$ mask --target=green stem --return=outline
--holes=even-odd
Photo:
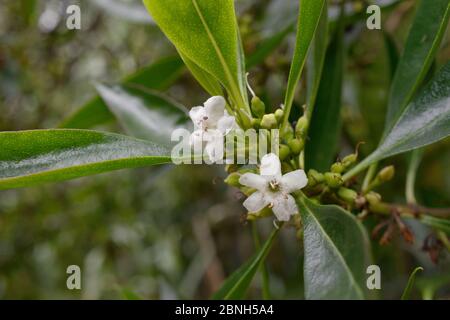
[[[369,191],[370,182],[372,181],[377,169],[378,165],[378,163],[373,163],[369,168],[364,179],[362,187],[362,192],[365,193],[368,191]]]

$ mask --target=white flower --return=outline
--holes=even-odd
[[[190,141],[191,146],[199,144],[205,146],[205,150],[211,161],[215,162],[223,156],[223,137],[229,133],[233,129],[237,127],[234,116],[229,115],[225,108],[226,102],[222,96],[213,96],[206,101],[203,107],[201,106],[194,107],[190,110],[189,115],[194,124],[194,132],[191,134]]]
[[[256,191],[244,201],[243,206],[251,213],[257,212],[269,205],[273,211],[278,220],[283,221],[288,221],[291,216],[298,213],[298,209],[295,201],[291,193],[301,189],[307,185],[308,180],[303,170],[296,170],[283,175],[281,173],[281,166],[280,161],[277,155],[272,153],[264,156],[261,160],[260,175],[252,173],[246,173],[241,176],[239,181],[242,185],[256,189]]]

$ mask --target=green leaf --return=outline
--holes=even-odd
[[[261,264],[263,263],[271,248],[274,240],[278,233],[279,229],[275,229],[260,249],[248,262],[243,265],[230,276],[225,281],[220,289],[213,295],[212,299],[217,300],[222,300],[243,299],[253,279]]]
[[[433,61],[435,53],[438,48],[444,33],[448,25],[450,10],[450,5],[449,0],[434,0],[432,4],[425,0],[421,0],[418,6],[414,21],[408,36],[404,51],[396,71],[390,93],[387,112],[384,136],[387,136],[391,129],[398,121],[408,104],[412,99],[417,89],[420,85]]]
[[[450,235],[450,220],[446,219],[439,218],[427,215],[423,215],[420,219],[421,222],[426,225],[436,229],[442,231],[447,234]]]
[[[399,60],[399,54],[394,40],[392,36],[387,32],[383,32],[383,37],[386,50],[389,64],[390,73],[391,75],[391,79],[393,79],[395,75],[395,71],[397,68]]]
[[[205,90],[212,96],[218,95],[223,96],[223,91],[221,86],[219,82],[213,76],[203,69],[201,68],[190,59],[181,52],[179,52],[180,56],[191,73],[194,77]]]
[[[305,293],[306,299],[364,299],[364,291],[366,280],[366,268],[371,264],[370,245],[365,229],[355,217],[340,207],[332,205],[317,205],[302,196],[297,201],[301,212],[304,229],[304,271]]]
[[[421,267],[416,267],[409,277],[407,285],[401,297],[401,300],[406,300],[410,299],[411,292],[413,288],[416,275],[418,271],[422,271],[425,270]]]
[[[285,107],[283,126],[287,125],[296,89],[300,79],[303,68],[305,64],[306,58],[319,22],[324,6],[325,0],[301,0],[299,8],[299,14],[297,26],[297,34],[294,54],[289,75],[286,94],[284,103]]]
[[[327,50],[328,36],[328,16],[327,3],[325,2],[319,22],[307,61],[307,98],[306,115],[309,123],[312,116],[318,92]]]
[[[111,111],[116,117],[127,132],[135,137],[161,143],[166,145],[170,145],[171,135],[176,128],[185,127],[189,118],[187,114],[187,110],[182,106],[158,93],[139,86],[129,85],[117,85],[112,87],[99,84],[95,87]]]
[[[163,90],[170,86],[180,75],[183,69],[183,61],[178,57],[167,57],[169,58],[164,58],[140,70],[124,79],[123,84],[134,84],[157,90]],[[72,128],[87,129],[113,120],[114,116],[100,97],[96,96],[68,117],[60,126],[62,128]]]
[[[246,95],[245,83],[241,80],[245,78],[245,72],[242,68],[240,42],[234,8],[234,0],[228,0],[214,1],[204,0],[143,0],[146,7],[157,24],[179,51],[202,69],[215,77],[229,92],[236,105],[247,107],[247,102],[243,99]]]
[[[413,102],[409,104],[397,121],[376,150],[364,160],[344,175],[344,179],[348,179],[363,170],[371,164],[390,156],[419,148],[435,142],[450,135],[450,61],[440,71],[421,93],[417,97]]]
[[[54,129],[50,130],[37,130],[13,132],[0,132],[0,190],[18,188],[46,182],[61,181],[126,168],[134,168],[171,162],[170,150],[157,144],[116,134],[87,130],[65,129]]]
[[[344,56],[343,32],[342,28],[338,28],[337,33],[332,38],[332,40],[327,50],[323,70],[327,71],[322,73],[314,108],[309,126],[308,135],[309,139],[306,141],[305,152],[305,166],[307,169],[312,168],[322,171],[328,170],[335,156],[340,136],[341,123],[340,118]]]

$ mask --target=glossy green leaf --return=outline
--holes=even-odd
[[[389,67],[392,80],[395,76],[395,72],[397,68],[399,60],[399,54],[394,40],[391,35],[387,32],[383,32],[383,37],[386,50],[389,64]]]
[[[245,84],[242,80],[246,73],[242,68],[240,42],[236,20],[233,0],[210,1],[206,0],[143,0],[146,7],[157,24],[180,52],[187,57],[202,69],[215,77],[229,92],[235,103],[240,106],[248,106],[244,98],[246,94]]]
[[[408,36],[404,51],[396,70],[392,86],[390,92],[385,128],[385,137],[389,133],[392,128],[398,121],[408,104],[412,99],[417,89],[420,85],[433,61],[435,53],[438,48],[444,33],[448,25],[450,10],[450,4],[449,0],[433,0],[432,5],[426,0],[421,0],[418,6],[414,21]]]
[[[317,205],[304,197],[300,197],[297,202],[299,206],[304,227],[304,272],[305,294],[306,299],[365,299],[366,269],[371,263],[370,244],[365,229],[355,217],[340,207],[332,205]]]
[[[117,85],[112,87],[99,84],[96,87],[98,92],[109,108],[119,121],[127,133],[135,137],[161,143],[166,145],[170,145],[171,137],[172,132],[177,128],[186,127],[189,119],[186,108],[171,100],[161,94],[139,86],[129,85]]]
[[[404,111],[397,121],[376,150],[364,160],[346,174],[343,178],[347,179],[363,170],[371,164],[375,162],[390,156],[422,147],[435,142],[450,135],[450,62],[445,65],[428,85]]]
[[[261,264],[263,263],[271,248],[274,240],[278,233],[279,229],[275,229],[260,249],[248,262],[243,265],[230,276],[225,281],[220,289],[211,297],[216,300],[222,300],[243,299],[253,279]]]
[[[299,14],[297,26],[297,34],[295,48],[290,70],[286,93],[284,104],[285,108],[283,123],[286,127],[289,118],[290,112],[294,99],[295,92],[300,80],[303,68],[305,64],[306,58],[319,22],[324,6],[325,0],[301,0],[299,8]]]
[[[218,95],[223,96],[223,92],[222,88],[220,84],[216,79],[216,78],[200,67],[190,59],[181,52],[179,52],[180,56],[191,73],[194,77],[205,90],[212,96]]]
[[[169,58],[164,58],[140,70],[124,79],[123,84],[134,84],[157,90],[163,90],[170,86],[180,75],[183,69],[183,61],[178,57],[167,57]],[[100,97],[96,96],[68,117],[60,126],[62,128],[72,128],[87,129],[113,120],[114,116]]]
[[[323,69],[327,49],[328,39],[328,16],[327,3],[325,3],[313,41],[307,60],[307,99],[306,114],[308,121],[310,121],[316,101]]]
[[[343,32],[340,27],[334,36],[327,50],[323,70],[327,70],[322,73],[314,108],[312,115],[308,133],[309,138],[306,142],[305,151],[305,167],[308,169],[313,168],[322,171],[328,170],[335,157],[340,136],[341,123],[340,118],[342,87],[344,51],[343,36]]]
[[[401,297],[401,300],[406,300],[410,299],[411,292],[413,288],[415,279],[417,272],[425,270],[421,267],[416,267],[409,277],[407,285]]]
[[[46,182],[61,181],[126,168],[134,168],[171,162],[170,150],[157,144],[116,134],[87,130],[65,129],[54,129],[50,130],[37,130],[13,132],[0,132],[0,190],[18,188]]]

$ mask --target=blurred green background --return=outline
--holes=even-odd
[[[254,251],[251,225],[244,222],[240,194],[223,183],[223,169],[213,166],[190,166],[186,167],[164,167],[123,171],[38,187],[0,192],[0,299],[48,299],[52,298],[123,299],[135,294],[146,299],[207,298],[220,286],[224,278],[244,262]],[[0,0],[0,131],[57,127],[62,120],[95,95],[94,82],[116,83],[131,73],[164,57],[176,55],[174,48],[151,21],[140,1],[110,0],[74,1]],[[400,51],[408,30],[416,1],[405,0],[383,14],[383,31],[366,29],[364,19],[349,26],[346,31],[347,54],[344,83],[342,155],[351,153],[358,142],[366,141],[361,151],[366,154],[375,147],[383,127],[384,114],[391,73],[382,31],[389,33]],[[373,241],[374,260],[382,269],[382,298],[399,298],[414,267],[421,266],[426,270],[419,275],[414,297],[450,298],[450,254],[444,249],[440,251],[438,263],[434,263],[422,248],[424,240],[433,232],[424,226],[412,224],[416,239],[414,245],[408,245],[398,236],[386,247]],[[283,30],[296,19],[297,1],[273,0],[240,0],[236,2],[246,54],[252,53],[261,41]],[[294,228],[286,228],[267,260],[273,298],[302,299],[302,249]],[[417,196],[422,205],[450,207],[450,139],[426,149],[417,180]],[[274,108],[281,103],[287,78],[295,33],[291,33],[259,66],[251,68],[249,78],[256,91]],[[200,104],[208,97],[188,73],[184,73],[165,93],[188,107]],[[407,156],[402,155],[385,161],[396,165],[396,179],[379,192],[392,202],[404,202],[404,184]],[[71,4],[81,5],[82,30],[67,30],[65,8]],[[74,263],[82,269],[82,290],[68,290],[66,268]],[[450,58],[450,39],[447,32],[435,63],[436,69]],[[256,224],[261,237],[266,237],[272,226],[272,219],[264,219]],[[249,297],[260,298],[261,281],[257,276]],[[364,10],[364,4],[359,1],[349,2],[349,12]],[[117,124],[111,123],[96,129],[122,132]],[[367,228],[373,227],[375,221],[367,221]],[[336,10],[330,10],[330,16],[336,15]]]

